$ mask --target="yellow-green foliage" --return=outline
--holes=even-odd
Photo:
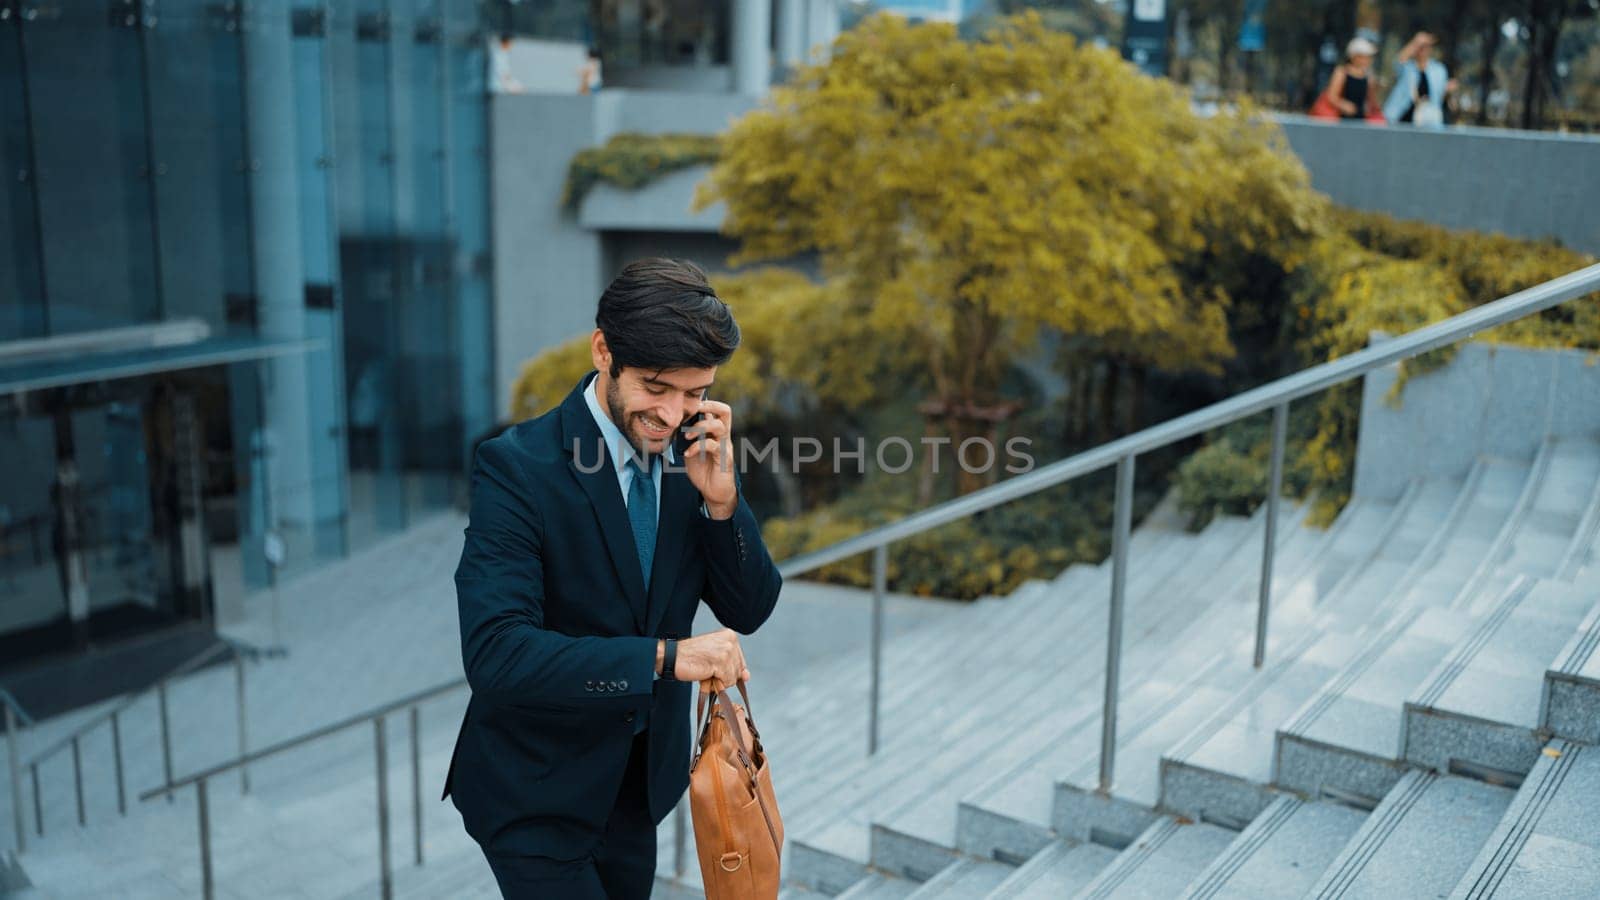
[[[1594,258],[1551,241],[1534,241],[1472,231],[1455,231],[1424,223],[1396,219],[1385,214],[1344,210],[1339,213],[1340,224],[1359,244],[1385,255],[1428,262],[1455,278],[1469,307],[1488,303],[1595,263]],[[1479,340],[1525,346],[1600,349],[1600,298],[1592,297],[1566,304],[1484,333]]]
[[[524,363],[511,389],[511,408],[508,412],[510,421],[518,422],[535,417],[557,406],[574,387],[579,379],[593,368],[589,335],[582,335],[543,352]]]
[[[1400,221],[1380,213],[1339,212],[1341,232],[1318,242],[1292,279],[1294,345],[1306,365],[1329,360],[1361,349],[1374,329],[1399,335],[1592,264],[1591,258],[1548,242],[1536,242],[1474,232],[1459,232],[1421,223]],[[1361,394],[1358,381],[1329,390],[1318,402],[1319,428],[1305,448],[1302,464],[1310,470],[1312,488],[1318,491],[1312,522],[1329,523],[1348,499],[1353,477]],[[1476,340],[1527,346],[1600,349],[1600,298],[1589,297],[1478,335]],[[1449,345],[1406,362],[1387,401],[1398,404],[1406,379],[1446,364],[1458,348]]]
[[[889,555],[888,584],[893,592],[958,599],[1004,594],[1031,578],[1051,578],[1071,563],[1098,563],[1109,551],[1109,535],[1105,525],[1112,512],[1111,480],[1103,477],[1030,496],[894,544]],[[762,535],[775,559],[784,559],[830,546],[871,528],[902,518],[915,511],[914,493],[907,478],[872,478],[849,496],[832,505],[796,517],[766,520]],[[871,585],[870,557],[863,555],[808,573],[807,578],[862,587]],[[1135,493],[1135,515],[1143,515],[1157,499],[1153,490],[1141,489]]]
[[[669,172],[715,161],[718,151],[718,137],[709,135],[689,134],[667,134],[653,135],[624,133],[613,136],[604,146],[583,149],[571,161],[563,193],[562,207],[575,211],[592,187],[601,181],[626,189],[637,189]]]
[[[842,303],[835,312],[908,344],[924,362],[925,380],[942,399],[991,397],[1013,358],[1030,347],[1040,327],[1096,339],[1132,360],[1167,369],[1213,371],[1231,356],[1225,291],[1185,281],[1189,261],[1204,254],[1271,245],[1313,232],[1324,204],[1273,126],[1246,111],[1207,119],[1193,115],[1181,90],[1166,81],[1141,76],[1112,51],[1093,48],[1045,28],[1034,14],[1007,19],[978,41],[962,41],[953,27],[877,15],[839,38],[826,65],[803,68],[760,109],[741,117],[724,137],[722,154],[697,196],[698,205],[726,202],[725,232],[741,240],[740,260],[774,259],[814,251],[821,255],[827,290]]]

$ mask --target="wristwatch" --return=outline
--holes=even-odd
[[[673,639],[664,639],[664,645],[662,669],[660,679],[666,681],[676,681],[674,673],[675,665],[677,641]]]

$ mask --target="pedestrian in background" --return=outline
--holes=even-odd
[[[1443,128],[1443,103],[1448,90],[1449,78],[1445,64],[1431,57],[1436,41],[1430,33],[1420,30],[1402,49],[1398,56],[1399,67],[1395,84],[1383,107],[1384,116],[1390,123],[1410,123],[1420,127]]]
[[[1324,90],[1319,96],[1311,111],[1313,117],[1348,120],[1361,120],[1372,118],[1377,111],[1373,102],[1376,93],[1372,83],[1372,61],[1378,49],[1372,42],[1362,37],[1356,37],[1350,41],[1346,48],[1347,61],[1335,67]]]

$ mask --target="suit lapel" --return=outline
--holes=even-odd
[[[689,530],[692,526],[691,516],[699,514],[693,509],[699,494],[679,466],[665,466],[662,475],[662,493],[656,551],[653,560],[651,580],[648,592],[648,611],[645,634],[649,636],[656,634],[670,602],[671,591],[677,576]]]
[[[644,630],[647,610],[647,596],[642,569],[634,544],[632,528],[618,485],[617,473],[598,427],[594,421],[582,394],[592,374],[585,377],[563,403],[561,409],[565,450],[572,456],[567,465],[588,498],[614,569],[623,587],[636,626]]]

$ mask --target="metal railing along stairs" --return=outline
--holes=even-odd
[[[33,731],[38,725],[12,695],[0,688],[0,706],[4,706],[7,740],[7,761],[16,849],[20,855],[26,851],[26,829],[22,795],[22,772],[29,773],[36,835],[44,836],[44,806],[38,768],[62,752],[71,751],[77,820],[80,827],[87,824],[83,776],[83,738],[105,725],[110,731],[118,811],[121,816],[127,813],[127,794],[121,724],[129,708],[154,694],[157,701],[161,755],[164,784],[173,783],[172,742],[168,695],[170,684],[222,658],[230,659],[235,671],[235,700],[239,755],[248,753],[247,711],[245,697],[245,661],[254,657],[256,650],[219,636],[219,641],[184,661],[153,684],[125,697],[41,750],[35,751],[24,762],[21,750],[23,726]],[[249,792],[248,773],[241,770],[241,792]]]

